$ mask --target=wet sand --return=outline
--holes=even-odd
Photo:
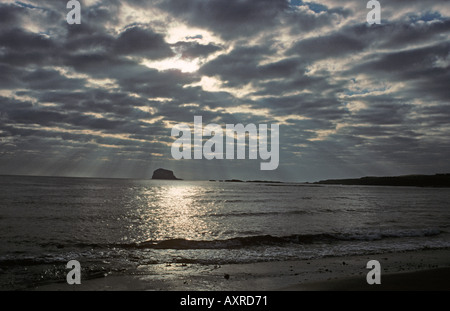
[[[284,288],[283,290],[290,291],[446,291],[450,290],[450,268],[441,268],[437,269],[411,272],[403,272],[384,275],[380,285],[373,285],[369,286],[364,278],[347,278],[311,283],[301,284]]]
[[[64,282],[40,286],[33,289],[41,291],[70,291],[74,290],[91,291],[141,291],[145,290],[156,291],[335,291],[360,291],[385,290],[392,291],[415,290],[450,290],[450,248],[440,250],[429,250],[345,257],[331,257],[307,260],[243,264],[206,266],[202,265],[169,264],[141,266],[134,275],[117,275],[111,274],[106,277],[89,280],[83,280],[81,285],[68,285]],[[381,265],[381,285],[367,285],[366,276],[369,271],[366,267],[369,260],[378,260]]]

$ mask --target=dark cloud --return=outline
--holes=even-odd
[[[33,51],[47,51],[55,48],[54,43],[43,35],[27,32],[21,29],[16,28],[5,32],[0,33],[0,40],[2,48],[4,48],[8,51],[14,52]]]
[[[201,35],[197,35],[193,36],[186,36],[185,39],[187,40],[202,39],[203,39],[203,36]]]
[[[20,16],[22,10],[18,7],[13,5],[3,4],[1,5],[0,6],[0,25],[3,29],[11,27],[13,27],[18,24],[21,19]]]
[[[90,29],[82,30],[78,29],[75,31],[70,31],[67,37],[69,38],[65,41],[64,48],[68,53],[75,53],[79,51],[104,52],[110,51],[114,47],[115,38],[108,34],[95,32]]]
[[[444,42],[446,36],[450,30],[450,20],[439,20],[439,21],[428,23],[420,23],[422,22],[411,23],[403,22],[405,23],[388,24],[382,28],[386,29],[380,36],[385,36],[388,38],[385,43],[380,46],[386,48],[391,48],[396,47],[401,48],[410,44],[415,45],[425,42],[432,42],[437,39],[442,39]]]
[[[132,27],[121,33],[115,42],[114,48],[119,54],[132,55],[139,55],[151,59],[160,59],[169,57],[174,55],[170,47],[170,45],[165,42],[164,37],[160,34],[158,34],[149,29],[144,29],[137,27]]]
[[[259,1],[245,0],[231,0],[227,1],[215,0],[206,1],[200,0],[170,0],[168,1],[161,1],[160,7],[169,12],[178,18],[193,25],[206,28],[227,39],[258,34],[266,29],[277,25],[281,13],[289,8],[288,2],[284,0],[263,0]]]
[[[36,90],[75,90],[83,88],[85,81],[82,79],[71,79],[61,75],[58,71],[52,70],[37,69],[37,70],[30,72],[32,73],[25,74],[22,78],[25,87]]]
[[[130,92],[133,92],[145,95],[151,97],[171,97],[176,94],[180,95],[187,92],[183,87],[183,85],[187,85],[197,81],[200,79],[195,75],[184,74],[178,70],[169,70],[162,72],[158,72],[157,70],[143,69],[130,76],[119,78],[122,88]]]
[[[399,75],[401,79],[407,79],[409,76],[412,80],[417,76],[413,74],[428,70],[433,70],[434,64],[438,58],[446,58],[450,49],[450,43],[443,43],[438,45],[423,47],[425,48],[417,48],[404,51],[383,53],[378,54],[376,59],[360,66],[355,66],[357,70],[361,70],[365,69],[388,73],[390,75],[394,74]]]
[[[291,29],[291,34],[304,34],[310,31],[314,30],[318,30],[325,27],[330,27],[336,23],[348,17],[353,13],[350,9],[338,8],[327,10],[317,13],[307,8],[307,5],[303,5],[302,9],[285,11],[285,18],[287,23],[292,26]]]
[[[249,47],[237,47],[227,54],[222,55],[202,66],[200,73],[209,76],[218,76],[230,86],[235,86],[247,84],[257,78],[261,78],[260,73],[261,69],[259,63],[267,56],[273,52],[269,46],[251,46]]]
[[[222,50],[222,48],[218,46],[211,43],[206,45],[203,45],[197,42],[177,42],[174,46],[177,51],[181,54],[183,59],[193,59],[201,57],[202,58],[206,57],[211,54],[216,52]]]
[[[450,64],[448,63],[450,46],[448,43],[438,43],[440,44],[400,51],[381,53],[373,56],[373,59],[352,68],[352,72],[368,72],[373,74],[382,79],[387,79],[391,81],[408,81],[409,85],[405,87],[406,89],[402,96],[408,96],[406,90],[412,95],[414,95],[425,100],[433,99],[446,101],[450,100],[450,93],[447,84],[449,77],[449,68]]]
[[[365,44],[362,41],[342,33],[333,33],[333,34],[326,36],[310,38],[301,40],[294,45],[287,53],[289,55],[295,54],[308,59],[321,59],[341,57],[347,56],[348,54],[361,52],[365,48]]]
[[[19,78],[22,72],[21,70],[4,63],[0,63],[0,89],[7,89],[17,87],[21,85],[21,82]]]

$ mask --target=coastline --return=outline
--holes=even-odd
[[[39,286],[32,289],[38,291],[336,291],[361,291],[384,290],[393,291],[416,290],[450,290],[450,249],[434,249],[428,250],[408,251],[404,252],[342,257],[329,257],[307,260],[268,262],[214,266],[171,264],[141,266],[134,275],[118,275],[112,274],[102,278],[87,280],[82,280],[82,284],[70,286],[63,282]],[[367,285],[366,276],[370,270],[365,267],[369,260],[378,260],[381,265],[381,285]]]

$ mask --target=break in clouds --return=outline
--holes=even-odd
[[[431,174],[450,171],[450,87],[450,6],[443,0],[413,1],[381,1],[381,25],[368,25],[366,2],[358,0],[318,1],[255,0],[81,1],[81,25],[68,25],[66,21],[66,1],[24,1],[0,2],[0,174],[21,174],[148,178],[154,169],[161,167],[172,169],[182,178],[215,179],[227,178],[311,181],[327,178],[359,177],[369,175]],[[244,160],[175,160],[171,157],[172,127],[179,123],[193,124],[194,116],[202,116],[205,124],[280,124],[280,162],[277,171],[263,172],[259,170],[260,161]]]

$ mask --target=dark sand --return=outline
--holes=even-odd
[[[365,279],[360,277],[337,279],[326,281],[301,284],[288,287],[281,289],[287,291],[446,291],[450,290],[450,268],[440,268],[438,269],[426,270],[422,271],[395,273],[396,274],[387,274],[382,277],[381,284],[377,285],[368,285]]]
[[[99,291],[125,290],[142,291],[142,290],[159,291],[276,291],[367,291],[378,290],[397,291],[416,290],[420,291],[433,290],[450,290],[450,248],[440,250],[429,250],[345,257],[331,257],[307,260],[215,266],[171,264],[141,266],[135,275],[112,275],[102,278],[87,280],[82,280],[82,284],[70,286],[63,282],[38,287],[34,290],[51,291],[57,290],[62,291],[70,290]],[[381,265],[381,285],[367,285],[366,276],[369,271],[366,267],[368,260],[378,260]]]

